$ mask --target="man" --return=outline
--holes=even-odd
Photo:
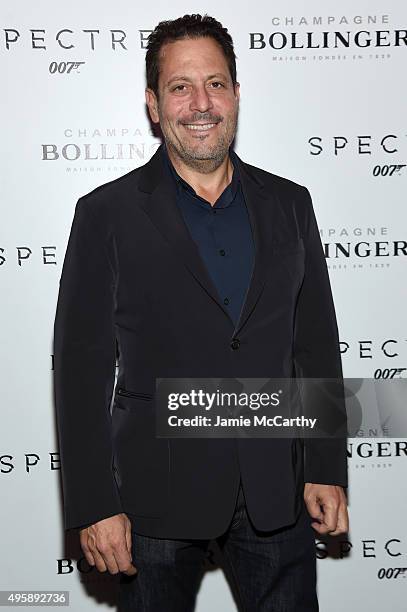
[[[134,576],[123,588],[122,604],[128,610],[192,611],[209,540],[216,538],[231,565],[245,610],[317,611],[314,529],[318,534],[341,534],[348,530],[346,449],[344,439],[176,439],[156,438],[154,416],[156,378],[187,377],[342,377],[337,328],[328,274],[310,195],[305,187],[244,163],[230,148],[236,131],[240,95],[231,36],[221,24],[209,16],[190,15],[159,24],[150,37],[146,58],[147,78],[146,101],[152,122],[159,124],[165,141],[147,164],[92,191],[77,202],[62,273],[55,325],[55,390],[62,464],[66,528],[79,527],[81,545],[89,563],[104,572]],[[110,408],[118,346],[119,370],[111,415]]]

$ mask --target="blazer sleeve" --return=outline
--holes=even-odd
[[[304,438],[304,482],[338,485],[348,487],[346,420],[346,412],[343,388],[343,377],[337,323],[333,299],[326,261],[310,194],[307,188],[302,187],[307,218],[305,236],[305,272],[297,303],[294,330],[294,360],[296,376],[302,378],[332,378],[338,380],[343,393],[335,400],[335,410],[340,410],[341,430],[344,434],[322,438]]]
[[[114,271],[109,258],[106,239],[102,239],[102,229],[98,227],[99,217],[91,208],[92,202],[84,196],[77,201],[61,274],[54,326],[54,385],[57,428],[61,461],[65,529],[85,526],[122,512],[118,488],[114,477],[110,405],[115,376],[116,354],[116,342],[114,322]]]

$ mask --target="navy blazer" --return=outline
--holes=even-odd
[[[302,507],[304,482],[347,485],[346,438],[326,439],[277,438],[173,439],[155,437],[154,400],[156,377],[323,377],[342,378],[337,324],[326,262],[309,191],[297,183],[237,160],[255,243],[255,265],[238,324],[233,323],[211,280],[176,203],[174,186],[163,165],[162,144],[146,164],[93,190],[77,202],[63,265],[54,328],[54,367],[55,401],[61,459],[65,528],[80,527],[121,512],[127,513],[135,530],[146,535],[170,538],[213,538],[224,532],[231,521],[241,476],[249,516],[257,529],[272,530],[295,522]],[[114,390],[117,357],[118,363],[117,385]]]

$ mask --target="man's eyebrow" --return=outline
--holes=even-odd
[[[227,80],[227,76],[222,73],[217,73],[210,75],[207,77],[208,79],[217,78],[221,78],[225,80]]]
[[[170,79],[167,83],[167,86],[171,84],[172,82],[177,81],[184,81],[191,82],[192,80],[191,78],[185,75],[176,75]],[[227,80],[225,75],[222,73],[216,73],[210,75],[206,77],[206,80],[209,80],[213,78],[221,78],[225,80]]]
[[[187,76],[181,75],[177,75],[173,77],[167,82],[167,85],[169,85],[174,81],[181,80],[190,81],[190,80]]]

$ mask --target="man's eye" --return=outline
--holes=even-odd
[[[173,90],[174,91],[180,91],[184,90],[181,88],[185,88],[185,85],[178,85],[174,87]]]
[[[219,88],[223,87],[223,83],[219,82],[212,82],[211,85],[214,86],[215,89],[219,89]]]

